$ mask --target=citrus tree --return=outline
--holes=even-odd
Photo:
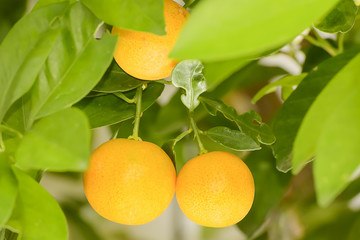
[[[161,214],[169,204],[175,193],[180,207],[186,216],[197,224],[210,227],[222,227],[234,225],[250,239],[359,239],[360,219],[359,215],[360,115],[360,26],[357,0],[254,0],[186,0],[179,5],[170,0],[102,0],[37,0],[4,0],[0,8],[0,239],[51,240],[69,239],[68,222],[79,228],[81,239],[106,239],[79,212],[80,207],[88,204],[87,199],[57,202],[40,184],[43,174],[59,174],[65,178],[81,179],[84,171],[84,189],[89,203],[103,217],[122,224],[134,225],[147,223]],[[113,136],[92,153],[91,148],[92,129],[107,127]]]

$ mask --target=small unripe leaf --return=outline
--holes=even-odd
[[[186,91],[186,94],[181,96],[181,99],[184,105],[192,112],[200,103],[198,99],[199,95],[207,90],[206,81],[202,71],[204,67],[200,61],[196,60],[185,60],[177,64],[173,71],[171,76],[173,85],[177,87],[182,88]]]

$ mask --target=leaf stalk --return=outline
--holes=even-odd
[[[121,92],[112,93],[114,94],[114,95],[121,99],[130,104],[135,103],[136,101],[135,99],[131,99],[126,96],[126,95]]]
[[[193,131],[192,127],[191,129],[190,127],[189,129],[185,131],[180,134],[175,138],[174,139],[174,145],[178,142],[182,140],[182,139]]]
[[[129,135],[129,139],[134,139],[132,140],[140,141],[141,139],[139,136],[139,129],[140,119],[142,115],[141,107],[142,99],[142,92],[146,87],[145,83],[144,85],[140,86],[137,88],[135,97],[136,109],[135,117],[133,131],[133,133],[130,137]]]
[[[190,124],[191,128],[194,132],[194,137],[196,138],[199,149],[199,154],[197,155],[201,155],[204,154],[208,152],[205,148],[200,138],[200,131],[197,126],[194,119],[193,114],[190,110],[189,112]]]

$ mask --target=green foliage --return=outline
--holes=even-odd
[[[49,6],[30,13],[15,26],[3,42],[1,48],[3,53],[0,58],[1,65],[0,70],[2,85],[0,97],[0,121],[6,110],[35,83],[31,91],[31,105],[28,111],[30,124],[39,117],[48,115],[71,105],[84,96],[99,80],[110,63],[116,40],[106,34],[101,42],[92,37],[98,25],[99,21],[79,3],[70,6],[65,10],[66,4],[62,3]],[[91,61],[95,55],[101,64]],[[81,25],[84,21],[88,23],[85,28]],[[80,87],[73,87],[74,82]],[[82,70],[89,67],[88,71]],[[14,54],[18,52],[22,54]]]
[[[139,31],[149,32],[160,35],[165,35],[165,31],[164,6],[164,2],[160,0],[105,0],[101,1],[93,0],[81,0],[85,5],[95,13],[95,15],[109,24],[121,28]]]
[[[345,98],[353,90],[359,88],[359,82],[357,78],[359,68],[357,68],[360,61],[360,55],[356,55],[339,71],[336,72],[332,77],[324,89],[318,96],[311,106],[302,123],[294,143],[293,172],[298,173],[308,160],[310,160],[315,154],[319,140],[320,134],[325,131],[323,121],[319,121],[323,118],[325,123],[334,112],[333,110],[337,108],[337,106],[341,105]],[[338,100],[342,98],[342,102]]]
[[[358,72],[357,64],[359,64],[360,56],[356,55],[342,70],[338,72],[316,99],[304,119],[294,143],[293,171],[298,172],[310,158],[317,154],[316,158],[314,172],[319,205],[328,205],[348,184],[352,180],[352,176],[359,164],[358,158],[353,155],[358,153],[356,146],[357,136],[355,133],[359,127],[357,121],[359,112],[357,107],[353,104],[358,102],[360,85],[357,78]],[[318,119],[325,119],[320,123]],[[331,176],[331,181],[328,177]]]
[[[317,26],[315,27],[322,31],[332,33],[339,32],[343,32],[343,33],[347,32],[353,27],[357,13],[358,9],[359,8],[355,5],[354,0],[343,0],[338,3],[335,7],[322,21],[315,25]]]
[[[71,5],[69,10],[64,13],[64,20],[59,23],[65,25],[61,36],[56,42],[55,46],[38,77],[31,91],[31,100],[30,121],[50,114],[70,106],[85,96],[97,83],[105,72],[112,59],[112,54],[115,48],[116,38],[105,33],[101,40],[96,40],[93,35],[100,22],[97,18],[80,3],[76,3]],[[54,61],[53,59],[61,59],[61,61]],[[83,22],[88,22],[84,27]]]
[[[169,57],[180,59],[197,59],[211,61],[227,60],[242,57],[253,57],[265,51],[275,48],[288,42],[322,16],[336,4],[337,0],[314,0],[292,1],[276,0],[270,1],[264,0],[258,1],[236,0],[221,2],[221,7],[219,7],[220,2],[216,0],[201,1],[194,9],[181,34],[177,43]],[[275,29],[281,29],[281,31],[272,31]]]
[[[71,4],[67,2],[52,4],[48,1],[41,1],[42,6],[28,14],[17,23],[2,42],[0,49],[2,53],[0,59],[1,64],[0,71],[0,118],[1,122],[0,137],[1,155],[1,225],[17,233],[24,239],[67,239],[67,228],[64,216],[56,201],[27,174],[21,170],[13,167],[15,175],[11,172],[11,167],[15,162],[18,166],[34,169],[28,172],[31,176],[40,169],[58,171],[81,171],[86,170],[90,153],[90,138],[88,121],[83,113],[75,109],[60,110],[68,108],[83,97],[96,85],[103,75],[112,59],[112,55],[117,39],[106,32],[101,40],[94,39],[94,35],[100,23],[98,19],[80,3]]]
[[[56,25],[52,29],[50,23],[56,15],[60,14],[66,6],[65,4],[60,4],[51,6],[29,14],[20,20],[11,30],[0,46],[0,86],[0,122],[2,119],[7,109],[22,95],[29,90],[43,66],[51,50],[55,44],[55,41],[59,35],[61,29]],[[34,48],[35,45],[39,47]]]

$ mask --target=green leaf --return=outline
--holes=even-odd
[[[291,175],[282,173],[276,170],[275,165],[275,160],[268,148],[263,148],[262,150],[253,152],[245,159],[245,162],[249,168],[254,178],[255,186],[255,196],[253,205],[245,219],[236,225],[252,240],[257,231],[261,230],[261,226],[267,222],[271,221],[270,216],[271,211],[278,205],[288,186]]]
[[[205,92],[207,88],[206,83],[205,76],[201,73],[204,67],[199,60],[184,60],[177,64],[173,70],[171,77],[173,85],[176,87],[184,89],[186,91],[186,95],[181,95],[181,99],[184,105],[192,112],[200,103],[198,98],[201,93]]]
[[[14,207],[17,194],[17,182],[15,177],[10,167],[10,162],[6,154],[0,151],[0,229],[4,227],[4,225],[10,217]]]
[[[61,34],[61,38],[56,43],[55,47],[49,56],[31,92],[31,98],[32,104],[31,108],[30,119],[33,120],[43,117],[70,106],[84,97],[97,83],[101,78],[110,64],[112,60],[117,38],[107,33],[106,32],[101,40],[94,39],[94,34],[100,22],[88,9],[78,2],[69,9],[61,19],[61,24],[63,24],[63,30]]]
[[[88,117],[90,122],[91,127],[94,128],[113,124],[121,122],[134,117],[136,108],[135,104],[131,104],[127,103],[121,99],[112,94],[111,95],[101,96],[93,98],[85,98],[75,105],[77,107],[83,110]],[[142,101],[142,111],[144,111],[152,105],[160,95],[164,89],[164,85],[159,83],[149,83],[147,89],[143,92]],[[135,94],[135,90],[134,90],[124,93],[128,98],[133,98]]]
[[[324,120],[328,119],[332,114],[334,109],[335,109],[343,102],[338,99],[344,99],[355,88],[359,87],[360,83],[357,78],[360,74],[360,68],[358,67],[360,63],[360,54],[358,54],[335,75],[329,83],[319,95],[311,106],[304,119],[297,134],[294,144],[293,171],[294,173],[298,173],[306,163],[314,156],[320,136],[324,129]],[[333,71],[334,69],[328,70]]]
[[[142,85],[145,81],[140,80],[131,76],[126,73],[119,67],[115,61],[112,62],[112,63],[101,80],[96,86],[93,90],[94,91],[108,93],[120,92],[124,92],[137,88],[137,87]]]
[[[248,151],[257,150],[261,149],[261,148],[258,143],[253,140],[252,138],[245,134],[239,131],[230,129],[226,127],[223,127],[219,126],[221,127],[216,127],[212,128],[205,132],[205,133],[211,140],[231,149],[239,151]]]
[[[317,153],[317,157],[314,163],[314,177],[318,203],[322,206],[326,206],[330,204],[339,193],[341,193],[354,178],[353,174],[360,166],[360,150],[359,146],[360,138],[360,84],[358,84],[357,89],[347,93],[347,95],[336,108],[333,108],[330,116],[325,122],[321,133],[318,140]]]
[[[0,122],[1,122],[8,108],[20,97],[30,89],[44,64],[46,59],[53,48],[56,40],[59,37],[60,29],[56,21],[52,22],[54,18],[64,10],[67,4],[56,4],[33,12],[27,15],[18,22],[11,30],[5,38],[0,46],[0,98]]]
[[[227,60],[242,57],[253,57],[266,51],[287,43],[311,25],[315,21],[328,12],[339,0],[305,0],[299,1],[277,0],[270,1],[266,0],[251,1],[245,0],[229,0],[227,1],[215,0],[200,1],[193,10],[179,37],[175,46],[170,55],[171,58],[180,59],[199,59],[205,61],[214,61]],[[273,31],[277,29],[280,31]]]
[[[214,114],[218,111],[221,112],[226,118],[236,123],[239,128],[239,130],[249,136],[256,141],[267,145],[271,145],[275,142],[275,138],[270,128],[267,124],[263,123],[261,118],[259,114],[253,111],[248,112],[238,115],[235,109],[226,105],[221,101],[203,97],[200,97],[200,101],[208,108],[214,109],[209,112]]]
[[[276,88],[280,86],[284,88],[285,87],[291,87],[291,88],[298,85],[307,75],[307,73],[303,73],[299,75],[292,75],[286,76],[274,82],[267,85],[257,92],[257,94],[253,97],[252,102],[254,104],[260,99],[264,96],[268,94],[276,91]]]
[[[87,169],[90,155],[90,139],[89,124],[85,115],[79,109],[71,108],[56,113],[41,119],[26,133],[15,155],[17,163],[23,168],[28,169],[40,169],[54,171],[83,171]]]
[[[305,115],[313,102],[322,90],[334,76],[344,68],[347,64],[360,50],[352,50],[328,60],[319,65],[318,69],[309,73],[307,77],[303,80],[282,106],[273,123],[273,130],[277,140],[273,146],[273,153],[277,160],[277,168],[282,171],[288,171],[291,167],[293,147],[296,135]],[[320,116],[315,122],[321,123],[318,119],[324,118]],[[310,139],[316,136],[312,133]]]
[[[226,61],[214,62],[205,62],[204,65],[204,76],[206,80],[208,90],[212,90],[216,87],[223,81],[229,77],[236,71],[241,68],[245,66],[249,61],[245,59],[241,58],[237,59],[235,59]]]
[[[160,35],[165,35],[164,3],[164,0],[105,0],[101,1],[95,0],[81,0],[85,5],[95,13],[95,15],[109,24],[121,28],[145,32],[149,32]]]
[[[10,220],[7,225],[12,227],[16,226],[17,229],[20,230],[20,239],[33,240],[68,240],[68,231],[65,217],[60,207],[53,197],[33,179],[28,175],[16,168],[12,168],[18,181],[19,189],[15,210]]]
[[[326,32],[330,33],[343,32],[343,33],[347,32],[353,27],[357,13],[358,9],[359,8],[355,5],[354,0],[341,0],[329,14],[321,21],[316,24],[315,27],[320,30]]]

